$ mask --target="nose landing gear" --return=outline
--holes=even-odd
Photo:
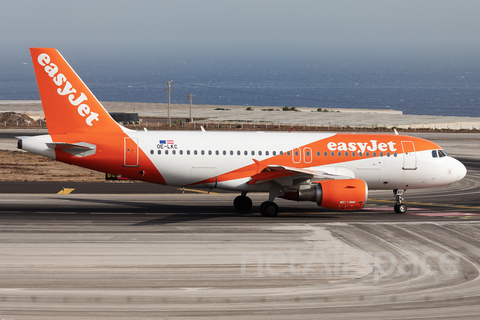
[[[396,199],[396,203],[394,206],[394,211],[397,213],[402,214],[406,212],[407,210],[407,206],[404,204],[402,204],[403,199],[404,201],[403,195],[406,190],[404,190],[394,189],[393,192]]]

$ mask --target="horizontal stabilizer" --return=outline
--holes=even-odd
[[[95,154],[96,150],[96,145],[90,144],[85,142],[73,143],[51,142],[53,143],[46,143],[47,147],[52,149],[59,150],[66,152],[70,154],[78,157],[82,157],[91,155]]]

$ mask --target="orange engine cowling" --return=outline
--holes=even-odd
[[[300,190],[295,194],[285,194],[284,198],[291,200],[302,201],[312,201],[317,202],[318,205],[327,208],[337,210],[357,210],[363,208],[366,203],[368,194],[368,187],[365,181],[358,179],[347,179],[345,180],[327,180],[317,183],[314,188],[304,190]]]

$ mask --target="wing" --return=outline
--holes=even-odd
[[[326,166],[327,167],[319,167],[313,170],[277,165],[269,165],[260,172],[252,176],[248,184],[261,184],[276,181],[281,185],[285,185],[285,179],[290,181],[294,179],[298,181],[307,180],[312,180],[311,183],[317,183],[324,180],[332,180],[351,179],[355,178],[353,171],[347,168]]]

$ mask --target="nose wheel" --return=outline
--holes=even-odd
[[[404,204],[396,204],[394,207],[394,211],[397,213],[402,214],[406,212],[407,210],[407,206]]]
[[[397,213],[402,214],[406,212],[407,210],[407,206],[404,204],[402,204],[403,199],[404,201],[403,195],[405,191],[406,190],[402,190],[395,189],[393,192],[396,199],[396,203],[394,206],[394,211]]]

